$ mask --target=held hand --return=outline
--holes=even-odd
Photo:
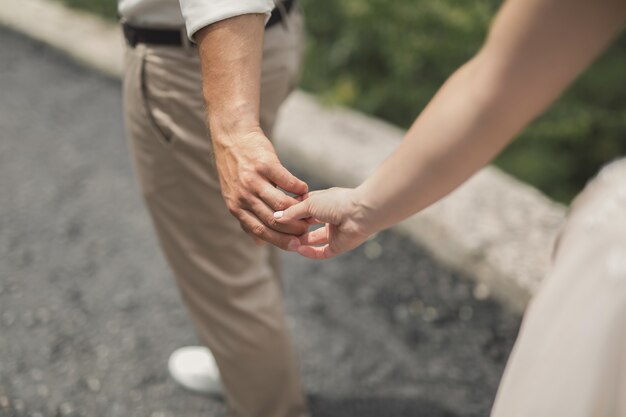
[[[277,222],[273,215],[275,210],[283,210],[299,202],[275,187],[277,186],[289,193],[300,195],[307,193],[308,186],[289,172],[280,162],[271,143],[259,129],[229,143],[214,140],[215,159],[220,180],[222,193],[229,210],[240,222],[242,229],[251,235],[257,243],[265,241],[286,250],[295,251],[300,244],[298,236],[306,232],[308,225],[306,221]]]
[[[300,255],[310,258],[317,259],[331,258],[341,253],[354,249],[366,240],[374,231],[367,224],[367,214],[365,209],[359,202],[356,189],[333,188],[332,189],[312,192],[305,196],[305,200],[283,211],[279,211],[273,214],[281,224],[288,224],[297,220],[306,219],[312,224],[318,224],[325,223],[324,227],[312,231],[301,236],[300,241],[302,245],[297,250]]]

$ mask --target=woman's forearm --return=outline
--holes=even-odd
[[[477,56],[455,73],[444,85],[408,131],[402,144],[357,191],[360,202],[369,217],[368,221],[374,230],[383,229],[434,203],[457,187],[495,157],[527,124],[545,109],[606,46],[619,32],[626,19],[626,3],[621,0],[599,0],[595,3],[584,0],[509,0],[498,14],[486,45]]]
[[[421,210],[446,195],[488,162],[507,143],[505,138],[514,136],[513,128],[501,123],[492,111],[498,111],[496,99],[475,83],[476,74],[481,68],[476,58],[457,71],[444,85],[407,133],[403,142],[390,158],[383,163],[376,172],[357,189],[367,212],[371,214],[371,219],[376,230],[383,229],[402,220],[412,214]]]

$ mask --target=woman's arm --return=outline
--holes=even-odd
[[[626,20],[626,0],[507,0],[496,17],[486,43],[478,54],[450,77],[408,131],[402,144],[360,187],[345,193],[336,191],[324,198],[322,193],[284,212],[284,220],[312,215],[322,221],[335,225],[335,241],[342,228],[355,235],[356,240],[396,223],[432,204],[453,190],[491,160],[531,121],[551,104],[558,96],[605,48],[620,31]],[[329,257],[356,245],[343,236],[340,247],[330,238],[322,248],[302,248],[299,253],[313,257]],[[324,241],[321,230],[304,238],[319,244]],[[333,204],[346,212],[339,213],[337,207],[331,211]]]
[[[385,228],[428,206],[447,194],[495,157],[525,126],[546,109],[558,96],[606,47],[609,42],[620,32],[626,18],[626,0],[508,0],[498,14],[489,36],[482,50],[447,81],[409,130],[403,143],[381,167],[359,189],[366,208],[376,214],[372,218],[375,229]]]

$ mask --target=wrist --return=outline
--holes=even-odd
[[[353,190],[353,195],[352,202],[353,206],[354,220],[359,230],[366,235],[376,234],[384,228],[380,223],[379,219],[380,215],[379,211],[376,207],[375,202],[367,188],[361,185]]]
[[[235,123],[227,125],[221,123],[217,125],[211,123],[209,130],[211,135],[211,139],[214,145],[221,148],[227,148],[234,147],[248,140],[257,139],[261,136],[261,137],[265,138],[264,133],[258,124],[252,123]]]
[[[208,118],[208,124],[211,137],[213,141],[227,145],[233,142],[237,142],[243,138],[252,137],[258,134],[264,134],[260,126],[258,114],[252,109],[246,108],[246,106],[235,106],[234,108],[222,109],[219,111],[209,111]]]

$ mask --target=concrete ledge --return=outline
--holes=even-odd
[[[431,252],[435,258],[477,280],[475,295],[480,298],[491,294],[515,310],[521,311],[537,288],[547,269],[553,242],[565,215],[565,208],[552,202],[536,190],[490,166],[481,171],[463,186],[445,199],[395,227],[398,231],[408,235]],[[306,93],[298,92],[290,97],[282,110],[274,135],[279,153],[300,171],[321,182],[341,186],[356,186],[391,153],[403,136],[403,131],[386,123],[347,109],[323,107]],[[123,41],[117,25],[45,0],[5,0],[0,12],[0,23],[47,43],[93,68],[113,76],[120,76],[122,71]]]

